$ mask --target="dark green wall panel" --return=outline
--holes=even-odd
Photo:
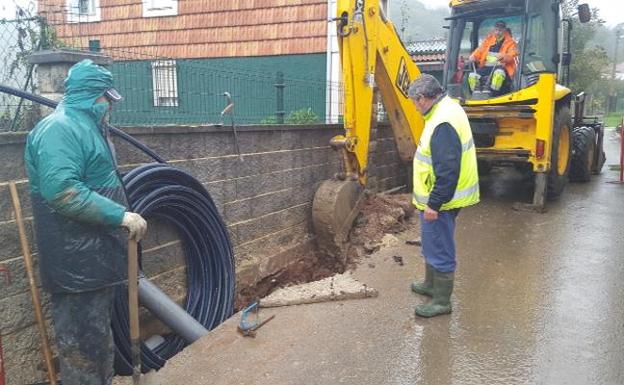
[[[323,120],[325,115],[326,95],[326,54],[311,54],[307,55],[287,55],[283,56],[177,60],[178,107],[155,107],[153,102],[152,61],[137,61],[115,62],[111,69],[114,75],[115,83],[126,99],[115,108],[112,121],[119,125],[185,124],[216,123],[220,121],[220,112],[227,103],[223,93],[227,91],[232,95],[235,105],[235,118],[237,124],[246,124],[259,123],[265,119],[274,117],[276,109],[276,78],[278,70],[284,74],[284,108],[286,115],[293,111],[310,108]],[[224,122],[229,125],[229,118]]]

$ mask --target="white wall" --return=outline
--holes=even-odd
[[[327,67],[326,118],[326,123],[338,123],[338,119],[342,112],[342,84],[338,43],[336,29],[336,22],[328,23],[327,44]],[[336,17],[337,7],[337,0],[328,0],[328,20]]]

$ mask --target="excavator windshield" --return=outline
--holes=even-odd
[[[451,96],[466,99],[485,99],[516,91],[532,84],[537,80],[537,74],[545,72],[556,73],[559,59],[557,43],[558,39],[558,9],[553,9],[552,2],[540,0],[493,0],[475,2],[453,7],[450,19],[450,31],[447,60],[444,79],[447,90]]]

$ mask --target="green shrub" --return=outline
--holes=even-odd
[[[308,124],[319,123],[320,119],[316,113],[310,108],[299,109],[301,110],[292,111],[287,117],[285,122],[288,124]]]

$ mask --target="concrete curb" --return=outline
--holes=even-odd
[[[353,278],[350,273],[345,273],[326,278],[322,280],[299,285],[282,288],[277,290],[260,301],[260,307],[275,307],[324,302],[354,299],[372,298],[377,297],[379,293],[376,289],[369,287]]]

